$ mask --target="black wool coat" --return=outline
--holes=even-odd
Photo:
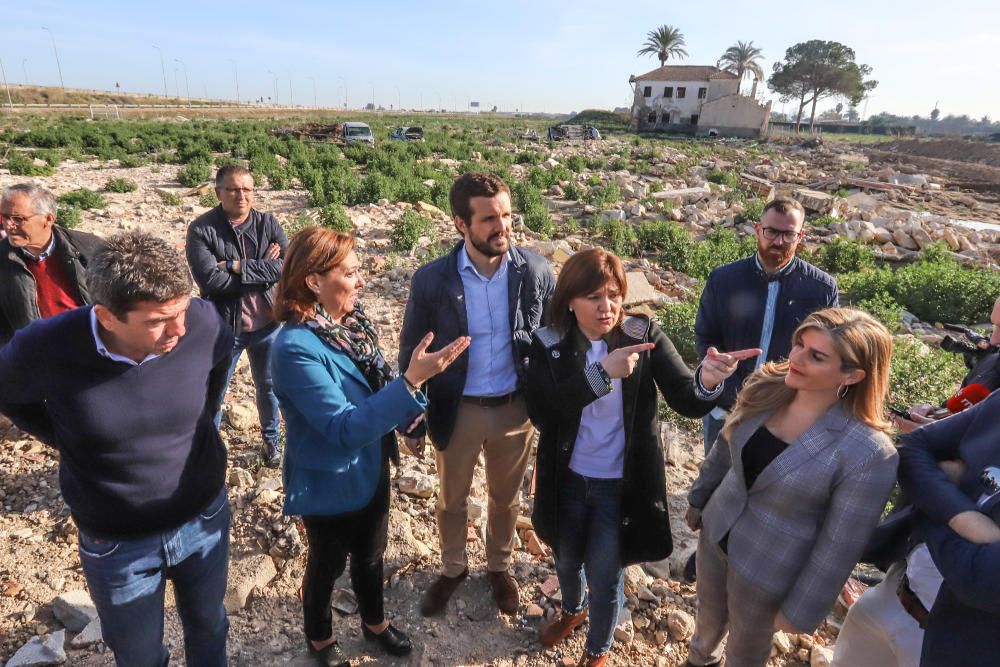
[[[645,318],[632,316],[627,318],[606,337],[609,351],[645,342],[654,342],[655,348],[641,354],[633,373],[622,381],[622,393],[625,439],[619,543],[623,565],[662,559],[671,554],[672,546],[664,468],[664,454],[659,436],[657,394],[658,390],[673,410],[687,417],[701,417],[713,408],[714,401],[700,400],[695,392],[693,376],[669,339],[656,325]],[[525,393],[530,418],[540,432],[536,466],[536,492],[532,519],[537,534],[557,552],[561,530],[577,530],[579,526],[560,526],[559,491],[567,476],[583,409],[598,397],[585,375],[586,357],[590,343],[575,326],[568,334],[561,336],[550,326],[536,331],[531,344]]]

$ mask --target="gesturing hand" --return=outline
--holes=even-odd
[[[630,376],[634,369],[639,357],[640,353],[653,349],[655,347],[653,343],[643,343],[635,345],[619,348],[611,352],[600,362],[610,377],[614,379],[624,378]]]
[[[264,257],[268,260],[272,260],[280,258],[281,248],[278,243],[271,243],[268,247]]]
[[[409,365],[404,375],[407,381],[414,386],[420,386],[429,379],[445,370],[469,345],[471,338],[467,336],[457,338],[439,351],[432,353],[427,353],[427,349],[434,338],[433,332],[428,332],[415,348],[412,354]]]
[[[763,352],[760,348],[750,348],[726,353],[720,352],[714,347],[709,347],[705,357],[701,363],[701,382],[705,389],[712,391],[734,373],[740,361],[758,356]]]

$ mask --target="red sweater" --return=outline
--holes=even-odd
[[[41,261],[25,260],[24,264],[34,277],[36,284],[36,299],[39,312],[41,318],[47,318],[78,307],[84,305],[78,289],[73,283],[63,264],[61,255],[58,251]]]

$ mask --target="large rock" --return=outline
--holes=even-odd
[[[654,289],[649,283],[643,272],[636,271],[626,273],[627,287],[627,295],[624,304],[625,307],[648,303],[659,305],[666,300],[666,296]]]
[[[622,643],[629,644],[633,639],[635,631],[631,613],[627,607],[623,607],[619,615],[614,634],[614,638]]]
[[[664,190],[652,194],[652,198],[660,200],[669,200],[685,204],[693,204],[709,196],[711,192],[707,184],[699,187]]]
[[[673,609],[668,612],[666,619],[667,627],[670,636],[673,641],[686,641],[693,635],[695,628],[695,619],[691,615],[684,611],[679,609]]]
[[[918,250],[919,246],[918,244],[911,235],[901,229],[897,229],[892,234],[894,243],[903,248],[909,250]]]
[[[389,542],[401,544],[401,554],[408,558],[416,556],[418,558],[427,557],[432,554],[432,549],[413,534],[411,517],[402,511],[395,509],[391,509],[389,519]]]
[[[231,403],[226,406],[225,414],[227,421],[232,428],[238,431],[250,431],[258,422],[255,405],[248,403]]]
[[[62,593],[52,601],[52,610],[57,619],[71,632],[80,632],[97,617],[97,611],[89,595],[86,591],[78,589]]]
[[[829,194],[805,188],[798,188],[793,193],[793,198],[800,202],[807,211],[822,214],[827,214],[832,211],[836,198]]]
[[[229,573],[229,585],[224,600],[224,605],[228,613],[235,613],[244,608],[252,591],[256,588],[263,588],[278,574],[270,555],[258,554],[230,562]]]
[[[434,484],[431,478],[427,475],[415,472],[410,472],[400,477],[398,481],[398,486],[401,492],[420,498],[430,498],[434,493]]]
[[[810,667],[829,667],[833,658],[833,650],[824,646],[814,645],[811,650],[810,657]]]
[[[103,640],[100,618],[94,618],[84,629],[71,639],[70,644],[72,648],[83,648],[94,645]]]
[[[33,637],[29,642],[22,646],[6,664],[6,667],[29,667],[33,666],[62,664],[67,658],[63,647],[65,639],[65,629],[52,633],[45,641],[40,637]]]

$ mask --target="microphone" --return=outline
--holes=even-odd
[[[990,390],[985,386],[979,383],[973,383],[961,389],[946,402],[946,408],[953,414],[961,412],[980,402],[989,396]]]

